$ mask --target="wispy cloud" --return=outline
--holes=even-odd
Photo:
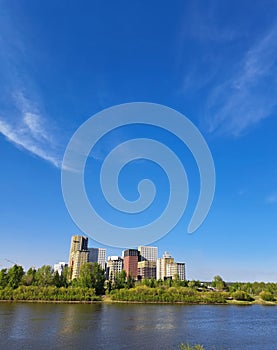
[[[20,148],[29,152],[49,162],[56,167],[61,167],[61,152],[58,148],[51,127],[52,122],[45,112],[42,103],[39,90],[33,77],[30,57],[32,57],[33,48],[31,44],[14,23],[13,18],[7,10],[1,18],[0,29],[0,76],[2,83],[0,87],[0,132],[7,140]]]
[[[277,104],[277,83],[276,79],[277,73],[277,64],[276,60],[277,54],[277,26],[273,26],[269,32],[259,39],[246,53],[237,68],[236,72],[233,76],[214,87],[209,95],[206,111],[206,115],[208,123],[208,128],[210,132],[230,133],[237,136],[246,131],[246,129],[258,123],[262,120],[270,116],[274,108]]]
[[[35,155],[49,162],[58,168],[61,166],[61,162],[55,151],[55,145],[50,134],[46,129],[44,125],[45,123],[43,118],[39,113],[37,107],[33,107],[30,101],[26,99],[22,92],[15,94],[15,102],[19,109],[20,115],[17,119],[12,118],[13,121],[7,121],[7,118],[0,117],[0,133],[5,136],[7,140],[19,147],[26,150]]]

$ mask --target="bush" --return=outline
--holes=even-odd
[[[205,350],[203,346],[199,344],[198,344],[191,346],[192,345],[182,343],[181,345],[180,343],[179,350]]]
[[[233,292],[231,295],[235,300],[240,301],[252,301],[254,300],[249,294],[244,291],[235,291],[237,292]]]
[[[52,286],[43,287],[37,286],[21,286],[16,289],[8,288],[8,287],[0,290],[0,300],[26,300],[49,301],[96,301],[101,299],[97,296],[94,288],[89,288],[71,287],[67,288],[63,287],[59,288]]]
[[[267,301],[275,301],[275,299],[274,295],[270,292],[266,291],[262,291],[259,295],[262,300]]]

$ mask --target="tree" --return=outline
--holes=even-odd
[[[0,273],[0,288],[5,288],[7,286],[8,280],[7,273],[7,269],[5,268],[1,270]]]
[[[22,267],[16,264],[14,266],[9,269],[7,274],[8,286],[14,289],[16,289],[19,285],[21,281],[24,274],[24,271]]]
[[[42,286],[48,286],[53,285],[53,271],[51,266],[49,265],[44,265],[38,269],[36,273],[36,275],[37,285]]]
[[[61,287],[68,287],[69,282],[70,270],[68,266],[66,266],[62,271],[60,278],[60,283]]]
[[[98,263],[86,263],[81,266],[80,273],[80,275],[78,279],[78,285],[83,288],[94,288],[97,295],[99,295],[104,294],[105,272]]]
[[[212,282],[212,286],[215,288],[219,290],[223,290],[227,287],[225,282],[223,280],[221,276],[217,275],[216,275],[213,280]]]
[[[26,286],[29,286],[35,284],[36,278],[36,269],[32,268],[29,268],[27,272],[24,275],[22,279],[22,284]]]
[[[105,272],[98,263],[94,263],[93,266],[93,276],[94,274],[93,288],[95,288],[96,295],[101,295],[105,293],[104,287],[105,279]]]
[[[135,285],[135,281],[133,277],[129,275],[126,282],[126,286],[129,290],[129,288],[133,288]]]
[[[115,274],[114,283],[114,289],[121,289],[125,287],[126,285],[126,272],[127,271],[123,270],[120,272]]]

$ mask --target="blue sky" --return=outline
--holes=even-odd
[[[185,163],[190,185],[189,204],[183,217],[171,232],[154,244],[159,247],[159,256],[167,249],[176,259],[187,263],[187,275],[189,279],[209,280],[219,273],[225,280],[277,280],[276,230],[277,226],[277,121],[276,117],[277,75],[277,5],[275,1],[252,2],[248,1],[176,1],[169,3],[142,1],[128,2],[72,1],[22,2],[2,0],[0,14],[0,195],[0,267],[9,266],[8,259],[27,267],[67,260],[71,235],[82,233],[71,219],[63,202],[60,180],[62,159],[66,146],[76,129],[91,116],[105,108],[122,103],[140,101],[159,103],[175,109],[188,117],[200,130],[208,143],[214,159],[217,180],[214,201],[208,217],[196,233],[189,235],[186,231],[199,191],[199,180],[197,170],[187,151],[167,134],[165,140]],[[157,201],[149,215],[154,217],[164,205],[168,191],[168,185],[163,173],[148,162],[138,162],[123,173],[120,182],[122,193],[131,200],[137,195],[134,177],[147,173],[157,185]],[[134,130],[122,129],[104,139],[98,151],[102,155],[113,144],[133,134]],[[98,193],[96,171],[100,166],[92,158],[87,167],[88,194]],[[141,128],[138,132],[143,136],[157,135],[150,130]],[[119,249],[107,247],[108,255],[121,254]],[[131,217],[131,225],[137,224],[138,217]],[[103,246],[91,240],[90,246]],[[97,209],[102,210],[101,198]],[[107,210],[103,215],[114,215]]]

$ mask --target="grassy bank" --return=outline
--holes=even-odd
[[[44,287],[36,286],[20,286],[16,289],[8,288],[0,289],[0,300],[5,301],[36,301],[40,302],[44,301],[53,302],[85,302],[100,301],[101,297],[96,295],[94,288],[89,288],[71,287],[67,288],[63,287],[60,288],[51,286]]]
[[[162,287],[152,288],[145,286],[136,286],[138,287],[127,289],[121,289],[112,291],[110,295],[110,299],[116,301],[137,302],[141,302],[145,303],[149,302],[154,303],[178,303],[201,304],[225,304],[226,300],[229,296],[228,293],[222,292],[199,292],[191,288],[185,287],[172,287],[166,288]]]
[[[276,300],[272,301],[265,300],[260,297],[260,295],[256,296],[250,296],[246,293],[232,293],[224,291],[199,291],[193,288],[185,287],[164,287],[166,286],[152,288],[143,285],[132,288],[124,288],[112,291],[105,299],[105,301],[109,302],[150,303],[173,303],[196,304],[219,304],[250,305],[254,304],[271,305],[277,305]]]
[[[271,305],[277,305],[276,299],[270,300],[264,300],[264,294],[252,295],[251,296],[244,292],[231,292],[221,291],[199,290],[194,288],[181,286],[177,287],[169,287],[164,285],[157,287],[151,287],[144,285],[138,285],[132,288],[126,288],[115,289],[105,295],[97,295],[94,288],[87,288],[68,286],[70,287],[40,286],[20,286],[16,288],[12,288],[8,287],[0,289],[0,301],[52,302],[93,302],[98,301],[116,303],[172,303],[195,304],[217,304],[250,305],[254,304]]]

